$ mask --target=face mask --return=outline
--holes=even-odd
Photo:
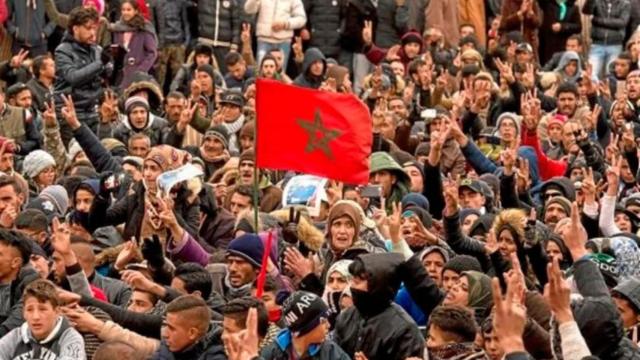
[[[389,300],[383,298],[379,296],[371,296],[369,292],[356,289],[352,287],[351,292],[354,305],[360,313],[362,315],[365,317],[371,317],[376,315],[380,313],[386,309],[389,305]]]
[[[280,319],[282,314],[282,310],[280,309],[274,309],[276,310],[272,310],[268,311],[268,316],[269,322],[274,323],[278,322]]]

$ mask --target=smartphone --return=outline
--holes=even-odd
[[[368,185],[361,188],[360,189],[360,194],[362,197],[371,198],[380,198],[382,194],[382,187],[379,185]]]

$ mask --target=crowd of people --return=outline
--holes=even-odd
[[[0,172],[0,360],[143,359],[271,360],[299,359],[412,360],[640,359],[640,0],[106,0],[0,0]],[[298,172],[256,168],[256,81],[262,79],[356,97],[368,107],[372,124],[369,184],[346,184],[331,179],[311,197],[320,206],[289,205],[282,192]]]

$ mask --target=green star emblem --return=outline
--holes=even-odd
[[[317,150],[322,151],[329,159],[333,160],[334,158],[333,154],[329,146],[329,142],[337,138],[343,134],[340,130],[327,128],[322,124],[322,120],[320,110],[316,109],[313,122],[310,122],[304,119],[297,119],[296,122],[307,132],[309,139],[304,152],[311,152]]]

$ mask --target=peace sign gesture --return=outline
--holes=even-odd
[[[13,68],[18,68],[21,66],[28,56],[29,52],[28,50],[20,49],[18,54],[17,54],[11,58],[10,63],[10,67]]]
[[[70,127],[75,130],[81,127],[81,123],[79,121],[77,117],[73,100],[71,96],[72,95],[66,96],[63,93],[62,97],[64,104],[61,110],[63,116]]]
[[[52,103],[49,103],[45,102],[45,110],[42,114],[43,121],[45,125],[45,127],[52,128],[56,127],[57,123],[56,119],[55,108],[53,101],[50,102]]]
[[[196,102],[192,104],[192,100],[188,99],[185,109],[181,112],[180,117],[176,125],[176,129],[179,133],[183,133],[188,125],[190,124],[193,118],[195,112],[199,104]]]
[[[622,164],[624,160],[621,155],[616,155],[612,160],[611,166],[607,168],[606,173],[607,182],[608,184],[607,195],[612,196],[617,196],[620,175]]]
[[[373,25],[371,20],[365,20],[364,22],[364,26],[362,32],[362,38],[364,43],[368,46],[372,44],[373,40]]]

